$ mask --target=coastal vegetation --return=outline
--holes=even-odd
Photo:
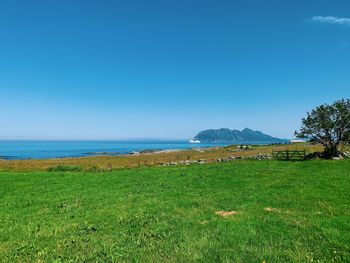
[[[300,162],[237,160],[232,162],[170,167],[145,167],[99,172],[57,170],[57,171],[0,172],[0,259],[6,262],[196,262],[348,262],[350,258],[350,205],[349,160],[316,160]]]
[[[69,158],[21,160],[0,160],[0,171],[24,171],[65,169],[65,166],[73,167],[87,171],[109,171],[115,169],[151,166],[161,166],[173,162],[192,161],[205,160],[206,163],[216,162],[218,159],[232,157],[247,157],[261,154],[266,155],[271,155],[273,151],[296,150],[306,150],[307,154],[323,151],[322,145],[316,145],[301,143],[288,145],[255,145],[242,147],[235,145],[224,147],[218,147],[203,149],[199,148],[190,150],[168,151],[149,151],[141,154],[137,154],[116,156],[101,156],[74,158]]]

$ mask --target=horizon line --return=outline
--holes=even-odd
[[[0,141],[15,141],[13,140],[22,141],[129,141],[136,140],[134,141],[145,140],[155,140],[159,141],[174,140],[176,141],[189,140],[193,138],[143,138],[139,137],[133,138],[82,138],[53,138],[39,138],[41,137],[36,138],[28,137],[30,138],[21,137],[7,138],[9,137],[5,138],[0,137]]]

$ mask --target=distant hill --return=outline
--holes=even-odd
[[[265,134],[260,131],[255,131],[251,129],[246,128],[241,131],[237,130],[232,130],[225,128],[219,129],[210,129],[199,132],[193,139],[203,142],[219,142],[242,143],[283,143],[287,141],[282,139],[281,139],[270,136]]]

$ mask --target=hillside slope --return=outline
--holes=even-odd
[[[282,143],[287,141],[282,139],[281,139],[270,136],[265,134],[260,131],[255,131],[251,129],[246,128],[241,131],[237,130],[231,130],[227,128],[223,128],[219,129],[209,129],[200,132],[193,138],[202,142],[221,142],[244,143]]]

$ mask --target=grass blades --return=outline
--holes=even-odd
[[[42,172],[22,173],[6,172],[0,173],[0,257],[4,262],[46,261],[177,262],[264,262],[309,262],[318,260],[322,262],[343,262],[350,259],[350,165],[350,161],[315,161],[301,162],[251,161],[243,160],[222,164],[193,165],[186,167],[161,167],[130,169],[107,172]],[[228,216],[217,215],[216,211],[236,211]]]

